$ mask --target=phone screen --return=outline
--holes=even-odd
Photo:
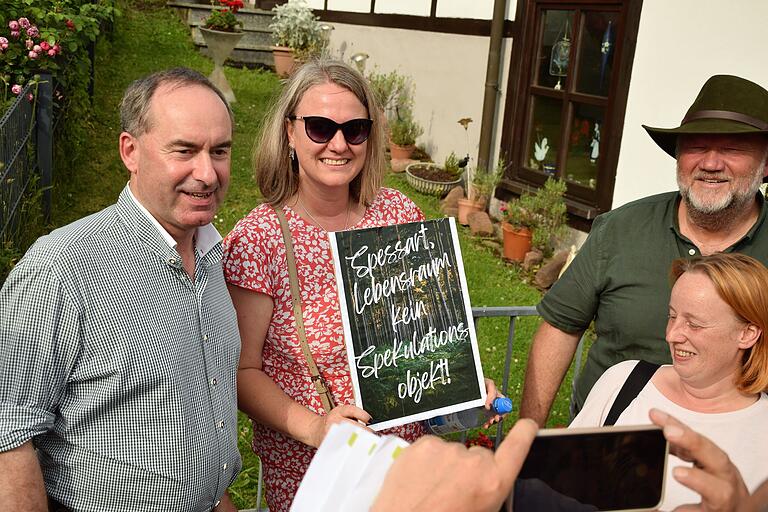
[[[560,511],[605,511],[653,509],[660,503],[662,497],[667,453],[667,443],[660,428],[652,426],[637,427],[610,427],[595,429],[562,429],[541,431],[534,441],[516,482],[512,501],[514,511],[542,510]]]

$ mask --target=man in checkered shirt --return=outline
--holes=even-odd
[[[0,510],[20,510],[125,511],[235,511],[226,491],[242,466],[237,448],[236,373],[240,343],[235,313],[225,285],[221,265],[221,237],[211,223],[229,184],[233,115],[221,93],[201,74],[181,68],[153,74],[130,85],[121,103],[120,155],[131,177],[116,204],[40,238],[12,271],[0,292]]]

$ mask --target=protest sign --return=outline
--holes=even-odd
[[[485,399],[485,388],[454,218],[445,219],[334,233],[331,237],[346,342],[357,405],[372,415],[371,429],[378,430],[482,405]]]

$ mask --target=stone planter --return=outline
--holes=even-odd
[[[294,57],[294,53],[292,49],[288,47],[282,47],[276,46],[272,48],[276,74],[281,77],[287,77],[294,71],[297,66],[297,63]]]
[[[226,32],[207,29],[201,26],[199,29],[211,53],[214,63],[214,68],[209,78],[214,85],[216,85],[230,104],[236,101],[235,95],[230,86],[223,71],[223,64],[232,52],[235,47],[243,36],[243,32]]]
[[[434,164],[417,162],[410,164],[405,168],[406,178],[407,182],[415,189],[420,192],[426,194],[441,197],[445,196],[450,190],[461,182],[461,178],[449,182],[441,181],[434,181],[417,176],[410,171],[419,167],[439,167]]]
[[[503,241],[503,258],[519,262],[523,262],[526,254],[531,250],[532,232],[527,228],[518,228],[506,222],[502,223]]]
[[[485,201],[477,201],[463,198],[458,200],[458,219],[460,224],[465,225],[469,225],[468,216],[470,213],[484,211],[485,207]]]

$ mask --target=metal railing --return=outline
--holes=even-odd
[[[50,75],[42,75],[38,82],[29,82],[9,108],[0,119],[0,242],[18,241],[25,227],[20,218],[22,204],[25,197],[30,191],[30,185],[35,177],[39,177],[39,186],[42,191],[42,206],[45,223],[49,221],[51,200],[50,193],[50,186],[52,178],[52,87]]]
[[[477,330],[477,325],[480,318],[509,317],[508,334],[503,378],[501,389],[502,394],[508,397],[509,379],[510,375],[515,332],[516,321],[519,317],[532,316],[538,316],[538,312],[534,306],[511,306],[509,307],[476,307],[472,308],[475,325],[475,330]],[[503,421],[498,423],[495,439],[495,446],[498,447],[503,437]]]

